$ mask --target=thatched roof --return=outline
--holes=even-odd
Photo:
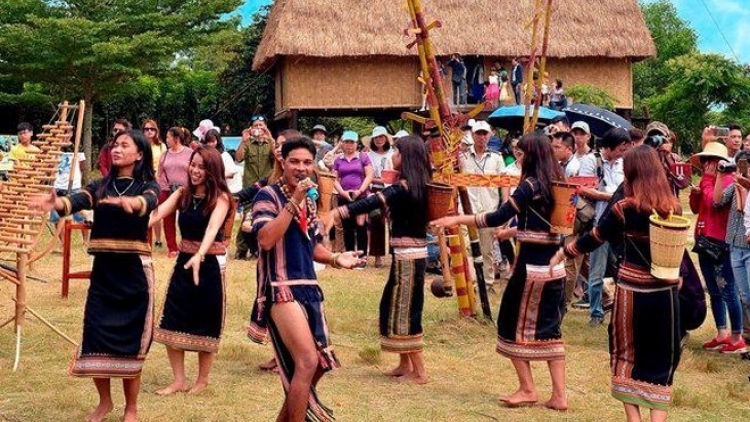
[[[253,63],[255,69],[271,68],[278,56],[319,57],[416,56],[416,49],[408,50],[404,46],[411,41],[402,35],[410,18],[405,0],[276,0],[268,19],[267,27]],[[548,57],[597,57],[643,59],[655,55],[655,47],[636,0],[554,0]],[[453,53],[502,57],[528,56],[530,52],[530,30],[523,27],[530,21],[534,0],[422,0],[428,22],[432,19],[440,20],[443,28],[431,31],[438,55],[448,55]]]

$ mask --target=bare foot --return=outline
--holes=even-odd
[[[122,422],[137,422],[137,413],[134,409],[133,411],[127,411],[125,412],[123,417]]]
[[[412,368],[409,366],[402,366],[400,365],[395,368],[389,371],[384,372],[384,375],[394,377],[399,377],[404,376],[412,372]]]
[[[537,395],[535,391],[531,392],[521,391],[523,390],[518,390],[509,396],[501,396],[499,399],[505,406],[510,407],[516,407],[529,406],[537,403],[538,399]]]
[[[105,418],[107,414],[113,410],[113,405],[110,401],[110,403],[100,403],[96,409],[90,414],[85,418],[86,422],[101,422]]]
[[[155,391],[155,394],[162,396],[170,395],[177,392],[185,392],[189,390],[189,386],[184,383],[173,382],[173,383],[159,390]]]
[[[557,399],[551,398],[550,400],[544,403],[544,407],[553,410],[564,412],[568,410],[568,404],[566,398]]]
[[[189,391],[188,393],[191,394],[195,394],[199,393],[207,388],[208,384],[208,382],[196,382],[193,386]]]
[[[259,365],[258,364],[259,369],[268,371],[272,371],[278,367],[277,363],[275,358],[271,358],[270,360]]]
[[[395,377],[398,382],[412,382],[416,384],[426,384],[428,380],[427,374],[420,375],[413,371],[403,375]]]

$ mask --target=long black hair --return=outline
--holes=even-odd
[[[225,148],[220,133],[215,129],[210,129],[205,135],[203,141],[200,143],[207,146],[210,140],[214,140],[217,141],[216,148],[220,154],[224,152]]]
[[[410,135],[398,139],[395,144],[401,158],[400,173],[400,179],[405,180],[409,189],[409,193],[414,204],[420,207],[419,212],[426,217],[427,203],[427,191],[426,184],[431,181],[431,169],[424,141],[419,137],[414,135]]]
[[[128,136],[133,140],[138,152],[142,153],[142,158],[136,162],[133,171],[133,179],[138,182],[147,182],[155,180],[153,164],[152,151],[149,142],[140,130],[125,129],[116,134],[113,140],[113,146],[121,137]],[[112,185],[118,176],[118,170],[110,160],[110,166],[108,174],[104,179],[97,193],[98,198],[103,197],[108,186]],[[114,147],[106,153],[110,153]]]
[[[559,163],[555,160],[553,151],[548,137],[544,135],[534,134],[527,134],[522,137],[517,146],[523,153],[523,159],[521,165],[521,181],[532,178],[539,182],[542,197],[547,205],[542,207],[545,209],[552,204],[551,187],[551,181],[564,181],[565,179],[562,168]]]

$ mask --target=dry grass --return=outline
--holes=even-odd
[[[396,356],[379,352],[376,326],[378,301],[386,276],[386,270],[348,271],[327,269],[320,276],[327,300],[327,311],[334,344],[343,367],[324,377],[319,388],[323,401],[333,407],[339,421],[603,421],[622,420],[621,405],[609,395],[606,328],[589,328],[587,312],[570,311],[564,324],[568,361],[568,389],[571,411],[556,414],[539,408],[509,410],[498,406],[497,395],[513,391],[517,383],[510,363],[494,352],[495,329],[492,325],[458,317],[455,299],[437,299],[428,294],[424,315],[426,355],[431,380],[426,386],[400,385],[380,374],[396,362]],[[163,346],[154,344],[145,366],[140,404],[142,421],[272,421],[283,399],[279,379],[255,368],[270,356],[271,349],[247,341],[243,329],[254,292],[254,262],[230,261],[226,328],[209,389],[196,397],[182,394],[159,398],[152,392],[170,381],[171,374]],[[0,330],[0,422],[47,421],[80,421],[94,407],[97,398],[91,381],[67,377],[65,373],[73,348],[29,315],[26,322],[20,371],[12,373],[14,334],[8,326]],[[714,334],[710,317],[703,327],[693,333],[676,376],[672,421],[729,421],[745,419],[750,412],[750,362],[742,362],[735,356],[722,356],[700,350],[700,343]],[[61,254],[50,254],[34,267],[33,274],[50,281],[45,284],[34,282],[29,283],[29,304],[78,340],[87,281],[72,281],[70,299],[60,300]],[[163,300],[171,263],[162,251],[156,252],[157,300]],[[11,284],[0,284],[0,320],[12,315]],[[544,364],[533,364],[541,398],[549,395],[550,385]],[[115,383],[115,410],[106,421],[118,421],[124,405],[120,388]],[[80,250],[72,257],[78,269],[87,266],[90,259]],[[187,364],[191,375],[196,372],[196,356],[190,353]],[[497,312],[499,297],[493,296],[493,314]]]

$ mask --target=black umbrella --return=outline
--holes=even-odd
[[[568,120],[571,124],[577,121],[582,121],[588,124],[592,134],[598,137],[602,136],[610,129],[614,127],[622,128],[628,130],[633,127],[631,123],[624,118],[611,111],[593,105],[581,104],[573,104],[563,110],[566,115]]]

